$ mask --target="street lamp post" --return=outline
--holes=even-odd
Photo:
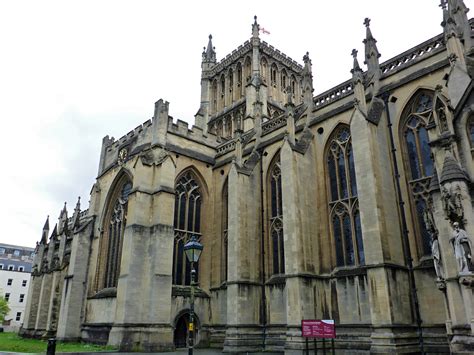
[[[188,354],[193,355],[195,325],[194,322],[194,292],[196,271],[193,264],[198,262],[203,248],[202,244],[200,244],[195,235],[192,235],[190,241],[184,245],[184,250],[185,254],[191,265],[191,290],[190,309],[189,332]]]

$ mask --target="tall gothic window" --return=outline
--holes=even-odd
[[[116,287],[120,271],[121,256],[124,232],[126,226],[127,218],[128,199],[132,186],[132,182],[124,175],[118,182],[110,200],[105,216],[103,227],[103,233],[100,245],[100,254],[98,266],[97,285],[97,289],[109,288]]]
[[[226,179],[223,189],[222,196],[222,252],[221,262],[222,278],[221,276],[222,281],[227,281],[228,269],[228,179]]]
[[[273,274],[285,274],[284,242],[283,231],[282,191],[280,157],[278,156],[276,160],[271,164],[269,172],[270,196],[270,226],[269,231],[270,235],[271,255],[272,267],[271,269]]]
[[[184,252],[184,246],[190,239],[193,234],[200,240],[201,236],[200,231],[200,220],[202,200],[201,196],[200,187],[192,171],[188,171],[181,176],[176,185],[175,192],[175,202],[174,225],[175,234],[174,239],[173,262],[173,284],[180,285],[190,285],[190,264]],[[198,265],[194,265],[197,272],[198,272]],[[196,272],[196,281],[198,276]]]
[[[348,266],[361,265],[365,264],[365,258],[359,209],[358,205],[356,179],[354,165],[354,160],[349,127],[345,126],[339,126],[332,134],[328,142],[327,159],[328,178],[330,187],[329,194],[329,200],[330,222],[334,244],[336,260],[336,266]]]
[[[429,140],[427,130],[427,126],[433,122],[433,93],[423,90],[413,97],[407,105],[403,113],[402,122],[402,133],[405,147],[405,165],[408,172],[408,181],[412,206],[412,215],[415,222],[415,233],[418,237],[417,240],[418,245],[423,255],[429,255],[431,252],[431,238],[423,219],[424,212],[426,208],[429,195],[428,190],[431,178],[433,174],[433,163],[430,154]]]

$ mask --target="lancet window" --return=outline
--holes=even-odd
[[[428,203],[428,199],[429,195],[428,190],[431,178],[433,174],[433,162],[431,158],[427,126],[433,122],[433,93],[425,90],[423,90],[413,97],[409,102],[402,115],[402,134],[404,142],[405,154],[405,165],[408,172],[408,180],[411,204],[412,204],[412,215],[414,222],[415,235],[417,236],[417,242],[419,249],[423,255],[427,255],[431,254],[431,237],[425,224],[424,217]]]
[[[221,267],[222,273],[221,277],[222,281],[226,281],[228,273],[228,180],[226,180],[223,187],[222,196],[222,244],[221,263]]]
[[[329,185],[329,198],[330,224],[335,252],[336,266],[352,266],[365,264],[365,256],[362,238],[362,231],[358,204],[356,178],[355,174],[353,153],[349,128],[348,126],[339,126],[332,134],[328,142],[327,157],[327,174]]]
[[[105,288],[112,288],[117,286],[118,279],[120,272],[121,255],[123,242],[123,238],[127,220],[127,211],[129,194],[132,188],[132,184],[128,177],[124,175],[118,182],[110,200],[105,215],[103,226],[103,233],[101,237],[100,250],[100,255],[98,263],[97,286],[97,290]]]
[[[173,284],[178,285],[190,285],[190,264],[184,252],[184,245],[190,240],[192,235],[196,236],[200,241],[201,235],[201,212],[202,200],[200,187],[192,171],[188,171],[179,178],[175,188],[175,202],[174,225],[173,273]],[[198,271],[198,265],[194,265],[197,272]],[[196,281],[198,276],[198,273],[196,273]]]
[[[279,155],[272,164],[269,170],[270,213],[269,234],[270,234],[271,260],[272,265],[270,269],[273,274],[285,274],[284,244],[283,225],[282,194],[281,166]]]

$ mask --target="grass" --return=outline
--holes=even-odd
[[[0,333],[0,351],[35,353],[45,353],[47,348],[47,340],[30,339],[19,337],[17,333],[6,332],[4,333]],[[94,352],[99,351],[116,350],[112,347],[85,343],[69,343],[56,342],[56,352]]]

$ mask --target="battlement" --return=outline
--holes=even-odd
[[[169,115],[168,126],[167,132],[183,137],[191,139],[195,141],[200,142],[207,145],[216,146],[218,143],[218,138],[215,134],[208,132],[205,136],[203,131],[201,128],[194,125],[190,129],[188,122],[178,119],[174,124],[173,118]]]

